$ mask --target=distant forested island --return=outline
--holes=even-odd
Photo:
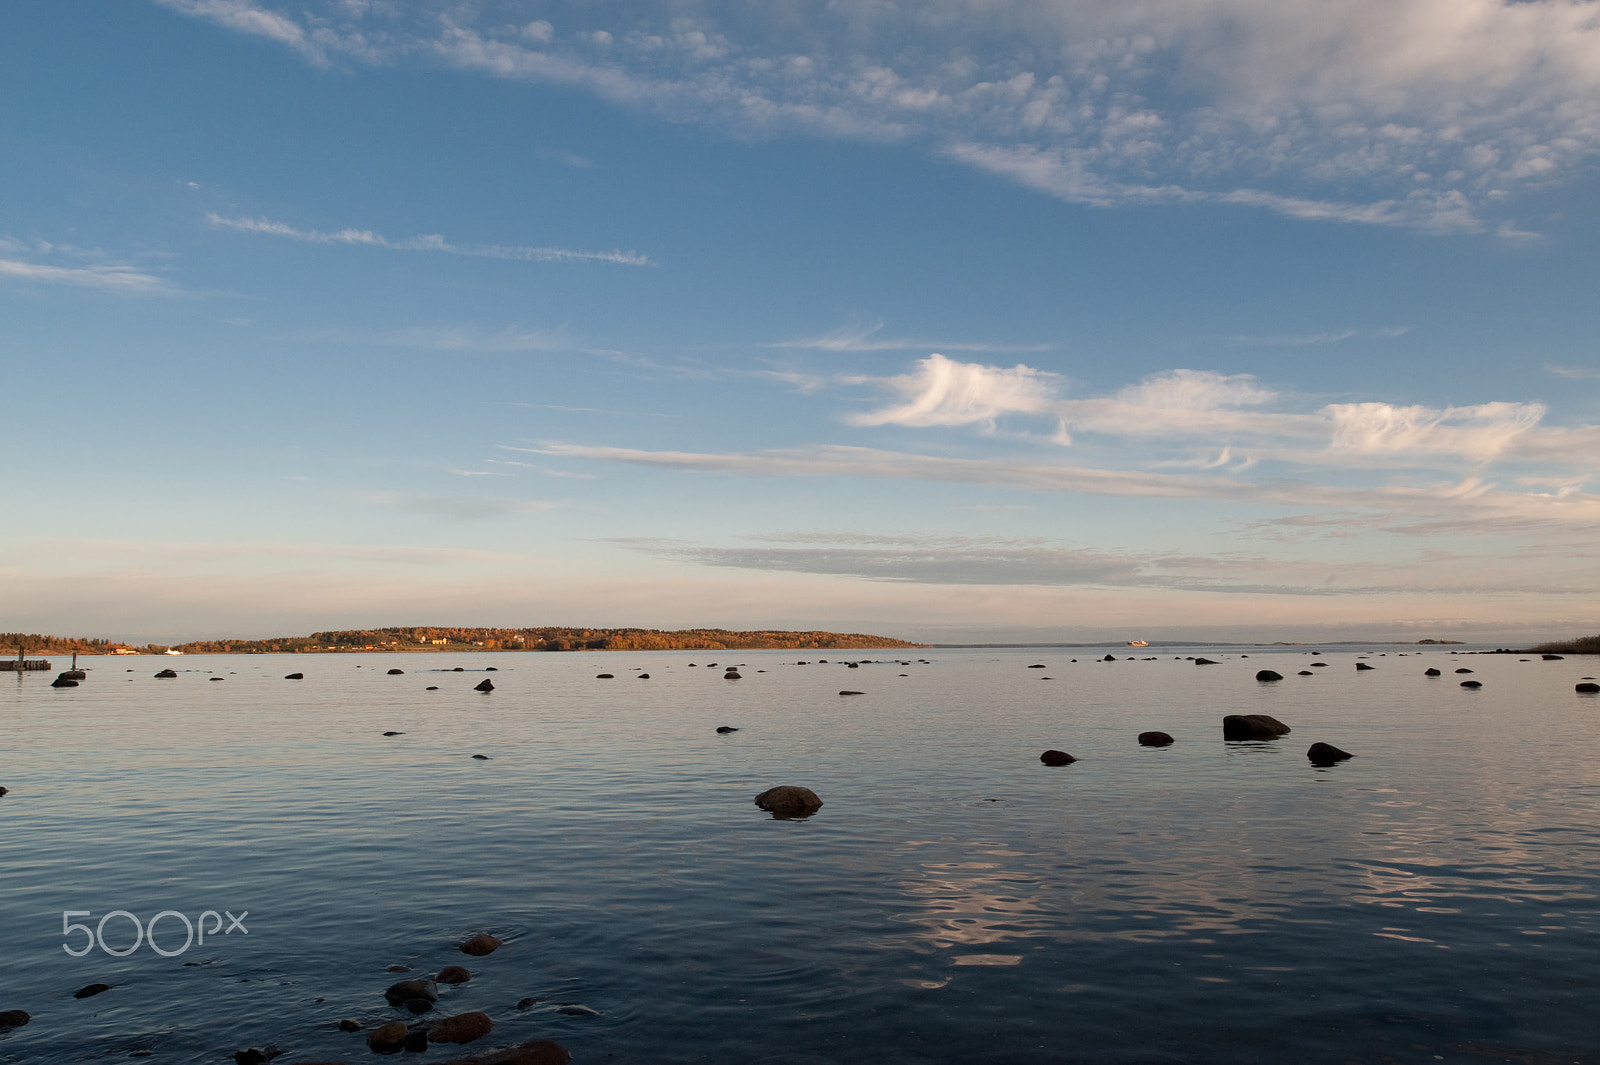
[[[226,639],[194,641],[173,645],[127,645],[110,641],[23,634],[0,634],[0,652],[24,647],[28,653],[126,654],[131,653],[301,653],[459,651],[705,650],[911,648],[928,646],[876,635],[819,631],[738,631],[718,629],[662,630],[639,628],[581,628],[573,627],[483,628],[437,626],[405,626],[363,630],[338,630],[260,640]]]
[[[1583,654],[1600,654],[1600,634],[1564,640],[1539,645],[1529,649],[1529,653],[1560,653]]]

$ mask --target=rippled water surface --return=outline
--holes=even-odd
[[[336,1020],[388,1021],[386,966],[467,963],[475,978],[443,993],[442,1012],[487,1011],[497,1027],[479,1046],[553,1037],[584,1063],[1500,1062],[1599,1065],[1600,701],[1573,690],[1600,662],[1372,649],[1358,673],[1356,650],[1213,652],[1210,667],[1151,650],[1152,660],[1097,661],[1104,649],[823,652],[662,653],[92,658],[82,687],[53,691],[49,674],[0,677],[0,1008],[28,1010],[32,1023],[0,1032],[0,1062],[226,1062],[242,1047],[277,1044],[290,1062],[368,1059],[364,1037],[336,1030]],[[167,958],[142,945],[127,956],[65,954],[62,911],[135,914],[248,911],[244,927]],[[807,821],[776,821],[750,804],[755,793],[783,782],[814,788],[826,805]],[[1219,721],[1227,713],[1272,713],[1294,729],[1273,743],[1225,743]],[[454,945],[478,930],[507,940],[493,956],[469,960]],[[1303,752],[1319,739],[1358,755],[1332,768],[1313,768]],[[115,916],[102,929],[112,951],[134,943],[133,923]],[[169,916],[157,928],[163,950],[183,946],[183,923]],[[1135,735],[1156,728],[1177,738],[1169,749],[1140,748]],[[1041,766],[1046,747],[1077,755],[1070,767]],[[436,1050],[395,1059],[437,1062],[466,1052]],[[72,992],[95,981],[113,989],[79,1001]],[[1270,666],[1286,680],[1260,685],[1254,671]]]

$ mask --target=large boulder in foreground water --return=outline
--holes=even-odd
[[[1174,741],[1173,737],[1165,732],[1157,731],[1147,731],[1139,734],[1137,740],[1140,745],[1152,747],[1163,747],[1172,745]]]
[[[1283,676],[1275,671],[1266,669],[1257,672],[1255,676],[1256,680],[1262,682],[1271,682],[1283,680]]]
[[[804,817],[813,814],[823,805],[823,801],[810,789],[797,786],[777,786],[761,793],[754,800],[754,804],[780,818]]]
[[[1262,714],[1228,715],[1223,718],[1224,738],[1231,740],[1267,740],[1274,739],[1291,731],[1290,727],[1273,717]]]
[[[1061,766],[1074,763],[1077,759],[1066,752],[1052,749],[1044,752],[1040,755],[1040,761],[1046,766]]]

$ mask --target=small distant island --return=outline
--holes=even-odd
[[[637,628],[583,628],[571,627],[483,628],[440,626],[406,626],[363,630],[337,630],[259,640],[227,639],[193,641],[172,645],[132,645],[97,639],[56,637],[37,634],[0,634],[0,649],[24,649],[30,653],[55,654],[274,653],[556,651],[619,650],[707,650],[917,648],[929,646],[871,634],[772,630],[738,631],[718,629],[664,630]]]

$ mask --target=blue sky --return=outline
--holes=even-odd
[[[183,0],[58,4],[25,0],[0,9],[0,348],[12,397],[1,423],[14,476],[2,526],[7,628],[162,639],[406,623],[816,627],[944,640],[1122,638],[1528,638],[1600,630],[1600,357],[1600,19],[1592,2],[1183,0],[725,4]]]

